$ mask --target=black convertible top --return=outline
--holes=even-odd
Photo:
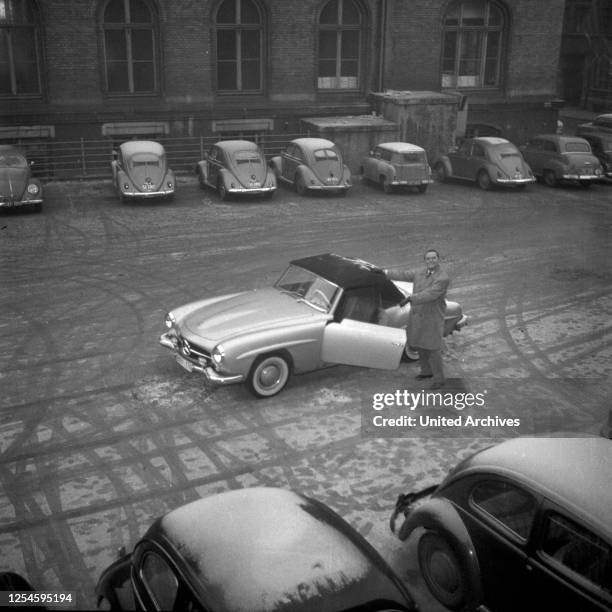
[[[351,289],[369,287],[380,288],[382,300],[395,303],[403,300],[404,296],[392,281],[388,279],[381,268],[363,260],[341,256],[333,253],[327,253],[291,261],[290,263],[308,270],[330,281],[344,289]]]

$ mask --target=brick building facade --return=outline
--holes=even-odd
[[[33,135],[58,139],[173,135],[222,135],[297,131],[302,117],[365,114],[372,111],[369,92],[396,90],[459,92],[461,102],[467,102],[469,130],[497,132],[517,140],[534,131],[554,129],[552,107],[557,96],[558,68],[564,0],[294,0],[2,0],[1,27],[0,140],[18,140]]]

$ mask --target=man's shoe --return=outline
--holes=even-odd
[[[436,381],[435,383],[434,381],[430,387],[430,389],[434,390],[442,388],[444,386],[444,382],[438,382]]]
[[[418,380],[428,379],[433,377],[433,374],[418,374],[415,378]]]

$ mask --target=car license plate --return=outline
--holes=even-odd
[[[188,371],[192,373],[193,367],[192,363],[185,359],[180,355],[176,355],[176,359],[177,363],[183,367],[183,368]]]

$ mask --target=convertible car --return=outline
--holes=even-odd
[[[233,194],[260,194],[271,197],[277,189],[276,176],[272,170],[268,168],[263,152],[256,143],[243,140],[229,140],[216,143],[205,155],[205,159],[199,162],[196,167],[196,173],[201,187],[211,187],[217,190],[222,200]]]
[[[301,612],[378,611],[395,612],[417,610],[412,597],[382,557],[348,524],[324,504],[288,490],[269,488],[248,488],[223,493],[195,501],[172,511],[155,521],[131,553],[122,556],[102,574],[97,586],[98,606],[105,605],[113,610],[219,612]]]
[[[391,521],[391,528],[394,532],[398,516],[404,515],[397,536],[403,541],[418,529],[418,558],[422,576],[434,597],[448,609],[509,612],[554,610],[601,612],[612,609],[612,490],[609,483],[612,470],[612,441],[594,436],[575,438],[552,438],[534,437],[516,438],[476,453],[456,466],[440,485],[399,496]]]
[[[21,150],[10,145],[0,145],[0,208],[28,207],[37,212],[41,212],[43,201],[43,191],[41,183],[38,179],[33,177],[31,169],[32,163],[28,162],[24,154]]]
[[[458,148],[451,149],[448,154],[435,161],[434,166],[434,172],[438,180],[442,181],[452,178],[475,181],[481,189],[487,190],[496,185],[522,188],[536,180],[529,166],[515,145],[505,139],[497,137],[477,137],[465,139]]]
[[[280,156],[273,157],[270,164],[278,179],[294,186],[298,194],[304,195],[309,191],[322,191],[345,195],[351,186],[351,172],[344,163],[341,151],[333,142],[320,138],[299,138],[291,142]]]
[[[167,332],[160,336],[161,345],[173,351],[176,360],[186,371],[202,373],[209,381],[219,384],[245,382],[257,397],[273,396],[282,390],[292,373],[301,373],[337,364],[396,370],[403,354],[415,358],[410,348],[406,346],[406,327],[410,304],[403,301],[412,288],[412,283],[388,280],[382,269],[363,261],[330,253],[292,261],[273,287],[205,299],[176,308],[166,315]],[[468,322],[458,303],[447,302],[445,336],[461,328]]]
[[[168,166],[165,150],[162,145],[154,141],[138,140],[131,140],[121,144],[116,152],[114,150],[114,158],[112,162],[112,178],[114,187],[122,202],[155,199],[159,198],[172,199],[175,192],[175,179],[173,171]]]

